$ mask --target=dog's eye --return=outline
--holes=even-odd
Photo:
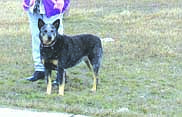
[[[55,31],[51,30],[52,33]]]
[[[46,33],[47,33],[47,30],[43,31]]]

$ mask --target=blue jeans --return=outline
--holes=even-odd
[[[35,71],[44,71],[44,67],[42,63],[41,64],[40,53],[40,43],[39,34],[38,23],[38,19],[40,18],[46,23],[53,23],[56,19],[60,19],[60,23],[59,30],[58,30],[60,34],[63,34],[63,28],[62,19],[63,15],[61,14],[56,15],[49,18],[44,14],[43,15],[35,14],[34,14],[29,11],[28,10],[28,14],[30,26],[32,38],[32,52],[34,64]]]

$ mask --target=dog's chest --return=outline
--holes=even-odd
[[[60,54],[59,49],[59,48],[52,46],[54,47],[40,47],[40,52],[41,58],[49,60],[47,59],[58,59],[59,57],[59,52]]]
[[[56,59],[50,59],[48,60],[42,59],[42,65],[43,63],[45,67],[48,68],[55,70],[57,69],[58,65],[58,60]]]
[[[40,48],[41,60],[45,67],[53,69],[56,69],[58,65],[58,59],[60,56],[59,52],[57,51],[59,50],[53,47],[48,47],[50,48],[44,47],[42,47]]]

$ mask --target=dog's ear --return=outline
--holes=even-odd
[[[38,21],[38,25],[39,31],[41,28],[41,27],[45,25],[44,21],[43,20],[39,18]]]
[[[57,20],[53,22],[53,24],[56,28],[58,30],[60,23],[60,19],[57,19]]]

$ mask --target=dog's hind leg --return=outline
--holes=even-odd
[[[91,72],[92,68],[92,64],[91,66],[90,61],[88,58],[88,57],[84,57],[84,61]]]
[[[93,75],[93,86],[91,91],[96,91],[98,83],[98,72],[99,70],[102,57],[102,48],[95,48],[92,55],[91,53],[89,57],[88,55],[89,63],[90,65],[88,66],[91,66],[91,70]]]
[[[91,91],[96,92],[98,83],[98,78],[96,77],[99,75],[94,72],[94,69],[92,65],[92,70],[91,70],[93,77],[93,86],[91,90]]]
[[[93,86],[91,90],[92,92],[96,92],[97,86],[97,80],[96,75],[94,71],[94,69],[89,59],[87,58],[88,59],[84,59],[84,60],[87,65],[89,69],[92,73],[93,79]]]
[[[52,88],[51,77],[51,70],[46,69],[45,71],[45,75],[47,83],[47,94],[50,95],[51,93]]]
[[[65,73],[64,69],[59,69],[57,73],[57,76],[58,80],[57,78],[59,85],[59,90],[58,94],[61,96],[64,96],[64,92],[65,82]]]

